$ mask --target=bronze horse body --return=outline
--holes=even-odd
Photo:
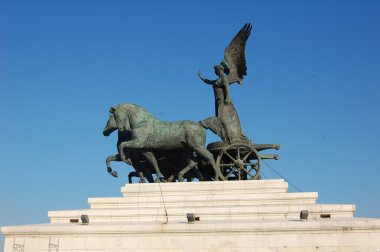
[[[131,132],[131,139],[120,143],[118,148],[122,160],[128,163],[124,150],[137,149],[145,156],[154,168],[157,174],[161,174],[154,152],[170,150],[182,150],[188,153],[196,152],[198,157],[203,158],[213,169],[215,173],[215,180],[225,179],[216,165],[213,155],[205,148],[206,136],[206,129],[198,122],[190,121],[164,122],[159,120],[142,107],[134,104],[124,103],[110,108],[110,112],[114,117],[119,132],[123,132],[127,131]],[[197,162],[194,162],[192,158],[188,158],[186,167],[182,170],[182,174],[196,166]]]
[[[158,166],[164,168],[162,171],[166,181],[171,182],[177,177],[179,181],[183,181],[185,174],[188,181],[194,177],[196,177],[201,180],[203,179],[202,174],[195,168],[198,162],[191,152],[180,150],[171,150],[169,151],[155,151],[154,154],[157,159]],[[129,183],[132,183],[132,177],[139,177],[141,183],[144,182],[144,176],[150,183],[154,181],[151,174],[156,173],[152,164],[148,161],[144,155],[145,150],[137,149],[124,149],[124,152],[127,157],[126,163],[134,168],[137,172],[132,172],[128,175]],[[111,114],[103,131],[103,136],[109,136],[114,131],[118,129],[113,114]],[[118,177],[117,172],[112,170],[110,163],[112,161],[123,161],[119,151],[117,154],[108,156],[106,160],[107,170],[109,174],[115,177]],[[118,131],[118,135],[117,148],[122,142],[131,140],[131,131]],[[192,160],[188,163],[186,160]],[[188,170],[192,171],[187,174]]]

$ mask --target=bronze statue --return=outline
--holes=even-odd
[[[139,154],[132,151],[128,152],[130,153],[125,152],[128,157],[124,162],[131,166],[137,171],[131,175],[138,175],[140,179],[140,183],[144,183],[144,176],[149,182],[153,182],[152,172],[151,171],[153,167],[149,167],[146,165],[141,164],[144,163],[141,157],[143,154],[137,155]],[[113,161],[119,162],[123,161],[119,152],[118,146],[123,142],[131,139],[131,134],[127,131],[121,132],[123,131],[118,131],[118,140],[116,145],[118,150],[118,154],[108,156],[106,159],[107,171],[110,175],[114,177],[118,177],[117,171],[112,170],[110,163]],[[113,115],[111,114],[103,131],[103,135],[108,137],[111,133],[118,129]],[[128,179],[131,181],[131,178]]]
[[[157,161],[157,165],[162,172],[163,177],[159,178],[160,175],[158,173],[156,181],[158,180],[170,182],[176,179],[183,182],[185,178],[189,181],[196,178],[203,181],[203,177],[196,167],[196,165],[201,161],[194,157],[193,153],[179,149],[173,150],[153,151]],[[136,170],[128,175],[129,183],[132,183],[132,177],[139,177],[140,183],[144,183],[146,178],[150,183],[154,182],[152,174],[157,174],[155,169],[151,163],[147,159],[143,154],[148,151],[144,149],[124,149],[125,158],[125,162]],[[122,131],[118,130],[118,139],[117,143],[118,153],[107,157],[106,162],[107,168],[107,172],[114,177],[118,177],[118,173],[112,169],[110,163],[113,161],[119,162],[123,161],[118,147],[123,142],[132,140],[131,130]],[[118,128],[113,114],[111,114],[103,131],[103,136],[108,136]]]
[[[206,79],[199,70],[198,75],[203,82],[212,86],[215,98],[215,115],[199,122],[188,121],[170,122],[159,121],[143,108],[133,104],[121,104],[110,109],[112,122],[110,127],[106,128],[104,132],[105,135],[117,129],[118,133],[118,154],[107,158],[107,171],[114,176],[118,174],[112,170],[109,164],[110,160],[123,161],[132,165],[138,173],[141,181],[146,177],[151,179],[151,173],[157,173],[157,183],[162,171],[166,180],[171,181],[178,177],[178,181],[183,181],[186,175],[189,181],[195,176],[202,180],[221,180],[261,179],[261,159],[278,159],[278,155],[270,154],[259,154],[260,151],[270,149],[279,149],[279,144],[253,144],[242,132],[239,117],[230,96],[230,85],[234,83],[243,84],[243,77],[247,75],[247,69],[245,55],[245,47],[253,26],[247,23],[235,36],[225,49],[223,61],[214,67],[217,79],[213,80]],[[220,137],[222,141],[211,143],[205,149],[205,129],[210,129]],[[138,174],[134,173],[130,176]]]
[[[241,132],[240,120],[230,97],[229,85],[236,82],[242,85],[243,81],[243,76],[247,75],[247,70],[245,56],[245,46],[251,32],[252,28],[251,24],[248,23],[237,33],[225,50],[224,59],[219,65],[214,66],[215,74],[219,77],[215,80],[208,80],[198,70],[198,76],[207,84],[212,85],[214,91],[215,101],[215,114],[216,118],[208,118],[202,122],[205,126],[211,129],[222,138],[223,141],[228,142],[232,142],[236,140],[240,140],[246,138]]]
[[[214,66],[215,73],[218,77],[218,79],[214,80],[209,80],[204,77],[199,70],[198,75],[206,84],[212,85],[214,91],[215,103],[215,115],[216,117],[220,116],[221,113],[218,111],[222,110],[220,106],[224,106],[224,104],[229,105],[231,102],[230,96],[228,79],[224,73],[224,67],[222,65],[218,65]]]
[[[120,132],[130,131],[132,138],[119,144],[119,152],[122,160],[126,162],[128,161],[125,153],[125,149],[137,149],[145,156],[155,169],[157,174],[161,176],[161,172],[158,166],[156,158],[154,153],[167,150],[181,150],[186,153],[189,153],[189,157],[184,161],[187,161],[187,166],[182,170],[182,174],[198,165],[190,156],[195,152],[200,157],[207,161],[211,166],[215,173],[215,180],[225,179],[218,168],[216,167],[214,157],[205,147],[206,135],[205,128],[198,122],[188,121],[168,122],[164,122],[157,119],[146,110],[140,106],[133,104],[126,103],[110,108],[110,113],[114,116],[117,127]]]

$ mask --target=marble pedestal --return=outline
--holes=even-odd
[[[4,251],[176,251],[353,251],[380,251],[380,219],[354,218],[355,205],[316,204],[318,194],[314,192],[304,193],[287,193],[288,184],[282,180],[262,180],[260,181],[242,181],[146,184],[129,184],[121,188],[122,197],[106,198],[88,198],[90,209],[59,211],[52,211],[48,213],[51,223],[46,224],[6,227],[1,228],[5,241]],[[188,224],[186,213],[194,213],[197,219],[194,224]],[[300,210],[309,210],[308,220],[300,220]],[[84,214],[89,216],[89,225],[83,225],[79,217]]]

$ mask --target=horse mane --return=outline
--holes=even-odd
[[[129,113],[135,113],[140,118],[145,118],[145,120],[157,120],[157,118],[147,110],[144,108],[136,104],[130,103],[124,103],[117,106],[117,109],[122,108],[120,109],[125,109],[129,111]]]
[[[124,103],[125,106],[131,108],[132,108],[136,110],[141,112],[139,113],[142,113],[146,115],[148,115],[152,117],[154,117],[148,110],[143,107],[136,104],[130,103]]]

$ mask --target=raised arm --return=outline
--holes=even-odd
[[[215,83],[215,80],[211,81],[213,80],[209,80],[204,77],[200,71],[198,71],[198,75],[201,80],[207,84],[212,85],[216,84]]]

